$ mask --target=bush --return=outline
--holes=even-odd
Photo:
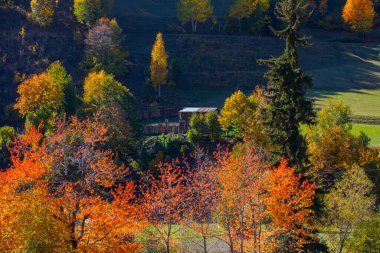
[[[143,165],[144,163],[144,168],[148,167],[150,172],[154,174],[158,172],[156,170],[157,165],[161,162],[169,162],[176,157],[180,157],[189,153],[192,151],[192,146],[186,139],[183,135],[161,135],[159,136],[146,137],[142,144],[143,148],[141,156]]]
[[[363,221],[357,226],[348,242],[348,246],[349,252],[356,253],[366,252],[369,253],[380,253],[380,214],[377,215],[369,219]]]
[[[214,143],[219,141],[221,137],[221,127],[218,120],[218,114],[215,110],[206,114],[195,114],[191,117],[190,121],[190,125],[189,129],[187,133],[187,137],[190,142],[196,144],[205,144],[210,142]]]

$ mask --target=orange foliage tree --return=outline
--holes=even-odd
[[[173,226],[174,224],[178,224],[181,220],[183,212],[186,210],[186,201],[185,197],[186,189],[186,177],[179,161],[180,160],[175,160],[171,163],[161,164],[159,166],[159,175],[156,179],[153,175],[149,175],[149,180],[141,186],[143,207],[146,219],[159,235],[159,239],[165,246],[167,253],[171,252],[171,245],[172,237],[175,232]]]
[[[352,30],[358,32],[364,33],[369,31],[372,27],[375,14],[374,6],[372,0],[347,0],[346,4],[344,7],[342,16],[344,21],[349,24]]]
[[[184,215],[183,224],[201,235],[202,239],[201,246],[203,248],[203,252],[207,253],[209,251],[208,240],[210,238],[216,237],[219,233],[213,223],[212,213],[215,211],[217,195],[217,184],[218,184],[216,176],[215,164],[208,154],[202,149],[197,149],[193,154],[190,164],[186,163],[186,170],[191,170],[191,173],[187,176],[188,186],[186,187],[187,209]]]
[[[223,226],[227,234],[221,239],[229,245],[231,253],[236,251],[242,253],[247,251],[260,252],[268,252],[271,244],[267,230],[264,229],[265,224],[264,220],[266,216],[265,197],[265,188],[266,176],[269,170],[268,158],[266,154],[258,150],[251,144],[239,146],[231,153],[224,151],[216,154],[217,163],[218,194],[215,216],[216,221]]]
[[[277,237],[277,247],[283,249],[287,252],[302,252],[303,247],[309,240],[310,235],[313,229],[312,224],[313,214],[312,207],[315,195],[316,185],[306,180],[302,180],[302,174],[295,175],[295,167],[289,168],[286,160],[282,158],[280,165],[269,173],[267,184],[267,194],[265,200],[268,214],[272,220],[270,225],[274,235]]]
[[[1,227],[10,228],[1,233],[0,238],[2,250],[27,249],[43,246],[49,252],[59,252],[71,250],[77,252],[136,251],[139,245],[134,241],[134,235],[140,224],[139,208],[134,203],[134,183],[128,183],[124,186],[118,186],[125,178],[127,169],[114,163],[112,151],[101,149],[102,144],[107,140],[107,128],[96,119],[83,121],[72,118],[71,121],[58,122],[55,133],[44,139],[37,129],[33,128],[24,134],[22,139],[15,144],[12,153],[12,159],[13,167],[0,174],[1,181],[4,182],[0,187],[1,196],[0,201],[2,207],[0,211]],[[24,231],[30,231],[30,224],[19,222],[26,217],[31,217],[37,227],[35,231],[46,232],[45,224],[37,220],[43,220],[52,221],[49,230],[50,237],[36,236],[29,238],[22,237]],[[42,217],[29,216],[37,207],[45,212],[38,212]],[[28,234],[32,236],[38,232]]]

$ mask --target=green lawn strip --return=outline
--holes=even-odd
[[[340,100],[346,104],[350,105],[354,117],[357,116],[373,117],[380,118],[380,89],[353,89],[349,90],[315,90],[311,91],[308,95],[314,99],[317,109],[320,108],[324,105],[326,105],[329,99]]]
[[[359,135],[361,131],[362,132],[364,133],[371,139],[370,144],[373,147],[380,147],[380,125],[376,125],[358,124],[353,124],[353,128],[352,130],[354,134]]]

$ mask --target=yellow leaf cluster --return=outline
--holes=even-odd
[[[226,99],[224,106],[221,110],[220,115],[218,119],[223,131],[231,131],[235,132],[238,136],[243,137],[247,137],[263,144],[265,143],[265,137],[263,134],[263,127],[261,123],[260,116],[260,108],[262,108],[264,101],[263,102],[262,92],[260,88],[256,88],[255,92],[253,92],[250,96],[246,96],[243,92],[239,90]]]
[[[108,74],[103,70],[99,72],[93,72],[88,75],[85,79],[84,84],[84,91],[83,100],[85,104],[90,107],[97,107],[103,104],[108,101],[110,102],[115,99],[122,98],[124,94],[129,92],[127,88],[125,87],[119,82],[115,80],[113,75]]]
[[[182,23],[186,23],[190,21],[203,22],[207,21],[211,16],[213,12],[213,8],[209,0],[180,0],[177,7],[177,14],[178,18]]]
[[[375,14],[373,3],[371,0],[348,0],[344,8],[342,16],[345,22],[348,23],[353,31],[362,32],[368,32],[372,27]]]
[[[165,83],[167,79],[168,75],[168,54],[166,53],[164,40],[163,39],[162,33],[158,33],[156,37],[156,40],[153,46],[151,54],[150,75],[151,80],[155,87]]]
[[[23,116],[30,114],[39,109],[44,109],[48,110],[57,111],[61,109],[63,105],[64,93],[64,87],[59,86],[55,85],[51,77],[48,73],[44,72],[44,73],[34,75],[20,84],[17,91],[20,96],[17,100],[17,102],[14,107],[19,110],[20,114]]]

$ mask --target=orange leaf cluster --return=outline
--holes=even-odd
[[[344,7],[342,16],[345,22],[349,24],[353,31],[362,32],[368,32],[372,27],[375,14],[374,6],[372,0],[347,0],[345,7]]]
[[[0,251],[7,251],[16,248],[24,249],[28,248],[42,247],[50,252],[66,252],[70,251],[81,252],[133,252],[138,250],[139,246],[134,239],[136,232],[142,224],[140,220],[141,214],[135,202],[135,183],[127,183],[123,186],[116,185],[126,176],[126,169],[115,164],[112,159],[113,155],[111,151],[102,150],[101,144],[107,139],[106,135],[107,129],[99,123],[97,119],[80,122],[74,117],[70,122],[58,122],[56,133],[49,137],[43,138],[38,129],[32,128],[26,132],[21,140],[16,142],[12,151],[12,159],[13,167],[0,174],[0,206],[0,225],[3,229],[0,235]],[[28,230],[33,226],[33,231]]]

